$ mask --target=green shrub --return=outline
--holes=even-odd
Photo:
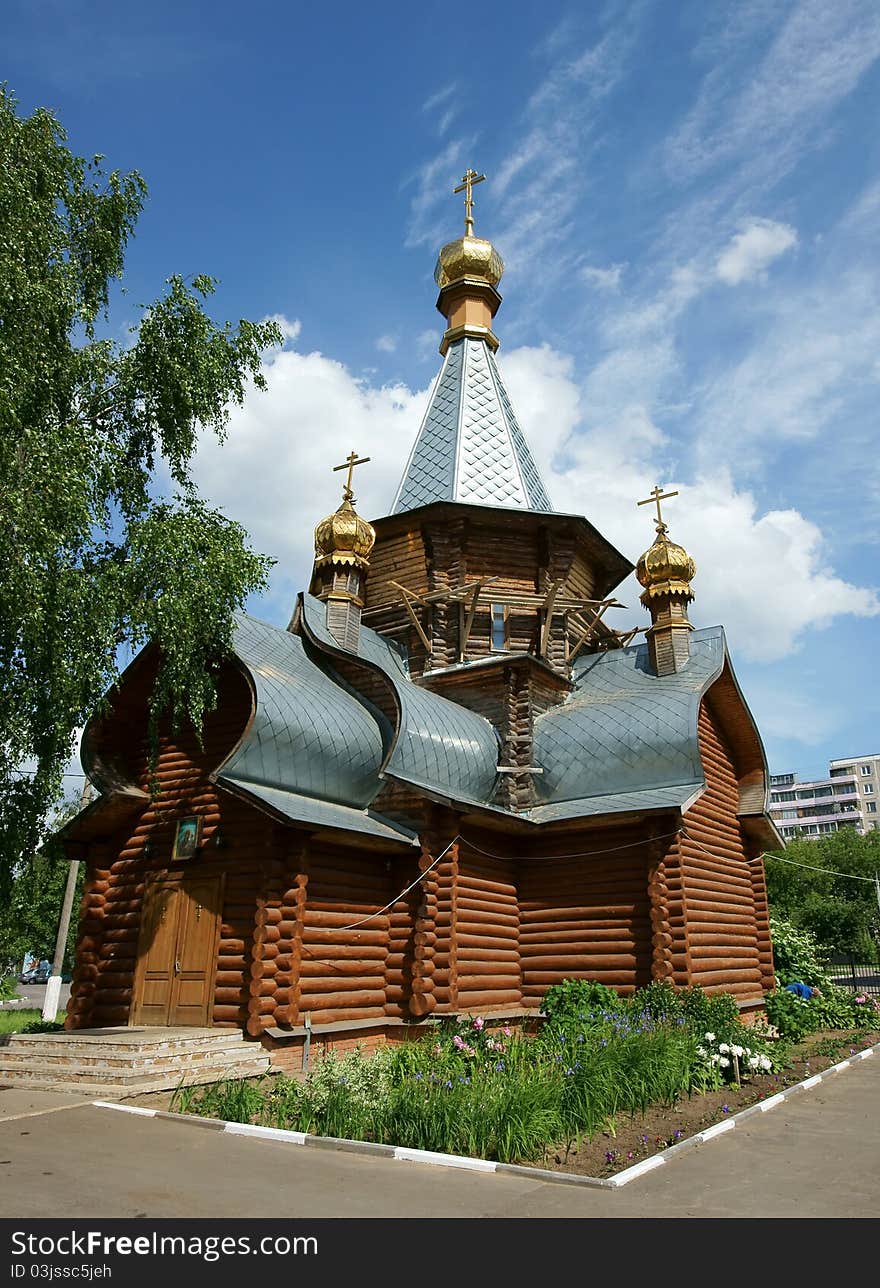
[[[0,1001],[7,1001],[12,1000],[18,996],[18,988],[16,978],[12,973],[0,976]]]
[[[770,915],[770,929],[777,980],[780,985],[800,981],[824,991],[829,985],[828,977],[819,960],[820,948],[818,941],[810,931],[798,927],[782,917]]]
[[[549,1024],[563,1024],[585,1018],[597,1012],[621,1011],[624,1007],[623,999],[612,989],[593,980],[569,979],[549,987],[543,995],[541,1009]]]

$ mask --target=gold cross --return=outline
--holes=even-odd
[[[664,493],[659,486],[655,486],[650,496],[644,500],[638,501],[637,504],[639,506],[652,503],[656,503],[657,513],[657,522],[656,526],[659,533],[665,533],[667,530],[667,526],[663,521],[660,506],[660,501],[680,494],[676,491]]]
[[[358,458],[357,453],[353,450],[342,464],[333,467],[333,472],[337,472],[341,470],[348,469],[347,481],[343,493],[343,501],[354,501],[355,497],[352,488],[353,471],[356,466],[369,462],[371,458]]]
[[[479,175],[473,168],[468,168],[460,185],[453,190],[454,194],[465,191],[465,236],[473,235],[473,206],[472,189],[474,185],[487,179],[485,174]]]

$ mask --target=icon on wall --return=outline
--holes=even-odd
[[[200,844],[201,836],[201,818],[196,816],[182,818],[177,822],[172,857],[172,861],[193,858]]]

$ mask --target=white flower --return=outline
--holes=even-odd
[[[730,1066],[730,1060],[723,1056],[719,1058],[719,1063],[721,1068],[726,1068]]]
[[[772,1068],[772,1061],[765,1055],[761,1055],[759,1058],[761,1070],[770,1071]]]
[[[720,1063],[722,1059],[721,1055],[716,1054],[712,1054],[709,1058],[711,1064],[715,1065]]]
[[[756,1055],[749,1057],[748,1064],[751,1069],[758,1068],[760,1063],[760,1057]]]
[[[740,1058],[744,1055],[744,1051],[743,1047],[737,1045],[733,1045],[730,1049],[732,1054],[738,1058]]]
[[[729,1053],[730,1049],[729,1045],[725,1043],[721,1043],[719,1046],[719,1051],[723,1054]]]
[[[698,1046],[696,1049],[697,1056],[704,1057],[708,1054],[707,1053],[704,1047]]]
[[[711,1032],[707,1032],[704,1035],[706,1041],[713,1042],[715,1041],[715,1034]]]

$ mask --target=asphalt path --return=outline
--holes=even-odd
[[[880,1212],[880,1057],[874,1055],[759,1115],[743,1120],[735,1129],[681,1154],[618,1190],[602,1190],[501,1173],[489,1174],[230,1135],[187,1122],[137,1116],[51,1093],[0,1087],[0,1217],[131,1218],[259,1218],[386,1217],[515,1218],[876,1218]]]
[[[0,1010],[8,1010],[32,1008],[42,1010],[44,1004],[46,989],[46,985],[32,985],[18,984],[18,997],[0,1004]],[[70,996],[70,983],[62,983],[60,992],[59,1005],[59,1010],[65,1010]]]

